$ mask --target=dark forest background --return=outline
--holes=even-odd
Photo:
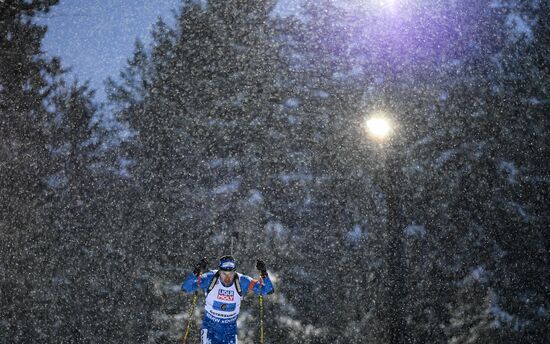
[[[46,29],[33,20],[48,11],[58,0],[0,0],[0,343],[174,343],[181,338],[192,296],[181,293],[178,285],[200,257],[209,257],[213,269],[218,257],[228,253],[231,234],[240,232],[234,248],[241,272],[255,276],[254,263],[258,256],[265,260],[278,292],[265,299],[266,343],[388,343],[387,305],[397,304],[405,343],[546,343],[550,337],[549,201],[550,165],[550,1],[415,1],[401,20],[377,10],[355,14],[324,0],[305,3],[301,16],[279,17],[270,15],[276,0],[209,0],[207,6],[184,0],[173,27],[158,19],[150,47],[136,41],[135,52],[120,75],[106,82],[108,101],[99,103],[87,83],[69,81],[61,60],[44,54],[40,48]],[[385,282],[390,228],[387,175],[396,176],[391,187],[397,196],[400,264],[399,300],[389,300]],[[363,130],[364,117],[374,111],[386,111],[399,126],[392,146],[370,143]],[[240,319],[240,342],[258,342],[258,299],[246,297]],[[196,341],[202,312],[199,306],[191,337]],[[519,30],[517,18],[529,24],[529,30]]]

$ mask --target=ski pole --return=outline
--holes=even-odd
[[[236,241],[237,241],[239,236],[239,232],[238,231],[234,231],[232,234],[231,238],[230,253],[232,256],[233,254],[233,248],[234,238],[235,240]]]
[[[189,312],[188,317],[186,328],[183,339],[183,344],[186,344],[187,339],[189,332],[192,316],[194,312],[195,306],[197,301],[199,289],[200,289],[200,283],[202,275],[202,273],[199,273],[198,278],[197,286],[197,290],[195,291],[192,303],[192,306]]]
[[[264,339],[263,320],[263,300],[262,291],[263,283],[262,285],[263,280],[260,273],[260,280],[259,278],[260,288],[259,302],[260,310],[260,343],[263,344],[264,344]]]

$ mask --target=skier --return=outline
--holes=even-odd
[[[208,262],[206,258],[201,259],[195,266],[193,271],[185,280],[182,285],[182,290],[189,293],[195,291],[198,287],[205,291],[206,298],[204,315],[201,332],[201,344],[237,344],[237,319],[240,309],[241,299],[249,290],[258,295],[264,295],[271,294],[274,290],[272,283],[267,272],[265,263],[258,259],[256,265],[261,277],[259,281],[245,275],[236,272],[236,261],[231,255],[220,257],[218,269],[201,274],[202,271],[206,269]]]

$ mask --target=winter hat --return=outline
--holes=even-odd
[[[223,271],[234,271],[236,268],[236,263],[235,258],[229,255],[227,255],[222,257],[221,256],[219,263],[219,269]]]

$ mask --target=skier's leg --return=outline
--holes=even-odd
[[[221,343],[226,344],[237,344],[238,340],[236,331],[233,330],[236,328],[232,327],[229,327],[231,328],[226,328],[226,332],[222,334],[221,338]]]
[[[203,321],[201,333],[201,344],[220,344],[220,340],[218,338],[219,324],[208,316],[207,312]]]
[[[211,328],[203,328],[201,331],[201,344],[234,344],[233,336],[228,336],[223,326],[215,326]]]
[[[212,342],[212,344],[237,344],[237,335],[231,335],[223,334],[218,337],[217,337],[215,342]]]
[[[208,339],[208,330],[206,329],[202,329],[201,332],[201,344],[210,344],[210,341]]]

